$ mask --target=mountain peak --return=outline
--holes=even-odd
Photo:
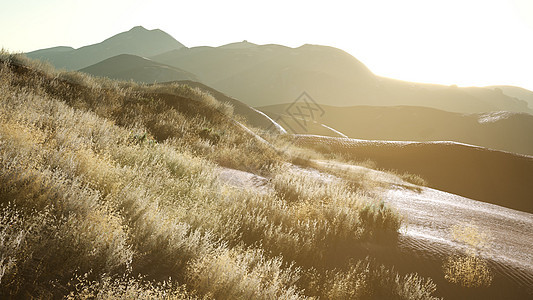
[[[251,48],[256,47],[259,45],[246,41],[248,40],[244,40],[241,42],[237,42],[223,45],[218,47],[218,48],[229,49],[234,49]]]
[[[173,50],[186,47],[167,33],[158,29],[149,30],[141,26],[136,26],[127,31],[119,33],[99,43],[82,47],[77,49],[66,52],[64,48],[56,48],[34,51],[27,54],[29,57],[47,60],[58,68],[65,68],[71,70],[76,70],[84,68],[111,57],[121,54],[130,54],[142,57],[148,57]],[[61,53],[69,53],[65,56]]]
[[[138,25],[139,26],[136,26],[130,29],[129,31],[148,31],[147,29],[142,26]]]

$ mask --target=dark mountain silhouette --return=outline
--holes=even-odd
[[[488,88],[460,88],[453,86],[413,83],[375,76],[366,66],[346,52],[332,47],[309,45],[293,48],[276,45],[254,46],[246,43],[246,47],[199,47],[175,50],[152,57],[154,60],[190,71],[195,74],[205,83],[252,106],[260,106],[294,101],[304,90],[319,103],[340,106],[367,105],[378,105],[383,106],[406,105],[431,107],[444,110],[464,113],[487,112],[504,110],[508,111],[533,113],[526,102]]]
[[[130,54],[147,57],[175,49],[184,48],[182,44],[166,33],[158,29],[148,30],[138,25],[127,32],[123,32],[109,38],[100,43],[82,47],[78,49],[70,49],[63,47],[56,47],[34,51],[26,54],[29,57],[48,61],[57,68],[64,68],[70,70],[77,70],[94,64],[111,57],[121,54]]]
[[[152,82],[163,82],[183,80],[190,80],[197,81],[198,79],[195,75],[189,72],[144,58],[138,56],[127,54],[122,54],[108,59],[80,70],[81,71],[95,76],[106,77],[113,79],[123,80],[127,81],[132,80],[136,82],[144,82],[148,83]]]
[[[527,156],[450,142],[427,142],[423,143],[403,142],[371,141],[343,138],[302,135],[297,137],[297,142],[302,145],[314,147],[321,151],[342,153],[345,157],[361,161],[369,159],[375,162],[378,168],[418,174],[425,179],[430,187],[466,197],[526,212],[533,213],[533,185],[533,156]]]
[[[533,115],[522,113],[501,112],[468,114],[454,113],[425,107],[405,106],[384,107],[376,106],[365,106],[339,107],[320,105],[325,114],[314,116],[314,121],[331,127],[352,138],[375,140],[408,141],[453,141],[476,145],[494,149],[529,155],[533,155]],[[288,108],[289,104],[260,107],[258,108],[281,123],[293,124],[293,119]],[[339,136],[334,132],[329,133],[316,126],[307,126],[291,126],[295,133]]]

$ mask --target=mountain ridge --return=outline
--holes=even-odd
[[[415,83],[376,76],[360,61],[345,51],[333,47],[307,44],[294,48],[274,44],[258,45],[244,41],[216,47],[203,46],[188,48],[160,29],[147,30],[139,25],[127,31],[117,34],[99,43],[68,51],[68,48],[49,48],[26,53],[31,58],[37,58],[50,61],[55,67],[76,70],[87,67],[119,54],[130,54],[149,58],[155,61],[192,73],[203,83],[252,106],[262,106],[290,102],[294,100],[304,91],[313,97],[316,102],[337,106],[376,105],[385,106],[406,105],[431,107],[452,112],[473,113],[500,111],[525,112],[533,115],[533,110],[526,101],[490,88],[464,88],[432,84]],[[145,82],[152,83],[158,78],[148,78]]]
[[[69,51],[58,51],[57,47],[47,48],[26,53],[27,57],[38,59],[46,60],[53,64],[56,68],[64,68],[68,70],[78,70],[89,66],[116,55],[123,54],[130,54],[147,57],[172,50],[186,47],[164,31],[158,29],[148,30],[141,26],[137,26],[125,32],[121,32],[98,43],[85,46]]]
[[[143,57],[129,54],[121,54],[79,70],[95,76],[104,77],[126,81],[132,80],[136,82],[143,82],[147,83],[186,80],[198,81],[198,78],[193,74],[181,69],[156,62]]]

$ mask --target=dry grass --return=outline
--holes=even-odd
[[[478,256],[466,255],[457,255],[453,256],[450,256],[443,266],[445,278],[450,282],[461,285],[465,287],[472,288],[485,286],[486,287],[490,286],[493,278],[492,273],[486,261]]]
[[[207,297],[200,297],[189,292],[185,286],[181,286],[172,281],[165,281],[157,283],[151,282],[141,278],[117,277],[113,278],[105,275],[100,281],[91,281],[87,279],[87,274],[84,276],[79,276],[72,280],[69,284],[73,289],[65,298],[69,300],[86,299],[100,299],[104,300],[133,299],[147,300],[156,299],[181,300],[210,299]]]
[[[433,300],[440,299],[432,296],[436,289],[436,285],[429,279],[424,279],[414,274],[410,274],[402,277],[381,265],[376,264],[373,260],[366,258],[355,263],[353,262],[349,263],[348,268],[341,270],[334,269],[321,274],[312,269],[308,271],[303,275],[307,290],[323,299],[431,299]]]
[[[344,183],[326,184],[286,167],[289,159],[247,132],[231,118],[231,108],[208,95],[186,86],[142,86],[94,78],[74,72],[64,73],[44,67],[19,56],[2,53],[0,57],[0,297],[45,298],[67,297],[77,299],[161,298],[182,299],[209,297],[220,299],[297,299],[323,295],[308,288],[302,268],[317,268],[317,276],[331,278],[343,270],[333,271],[333,264],[341,265],[357,255],[351,250],[363,240],[374,239],[379,233],[394,236],[400,224],[392,211],[378,202],[353,192]],[[363,276],[366,269],[355,268],[342,277],[359,276],[371,295],[377,289],[409,299],[421,290],[430,292],[423,281],[400,279],[396,273],[382,268],[373,278]],[[251,191],[236,190],[219,182],[215,171],[218,165],[269,175],[277,191],[258,196]],[[397,283],[389,286],[372,283],[378,279]]]
[[[452,227],[451,233],[454,240],[467,246],[466,253],[453,255],[449,256],[443,265],[444,277],[450,282],[471,288],[474,287],[490,286],[493,278],[492,272],[486,261],[478,255],[487,244],[488,238],[486,234],[479,231],[478,227],[464,223],[463,225],[456,225]]]

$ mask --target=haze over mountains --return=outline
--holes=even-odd
[[[525,113],[497,112],[466,114],[445,111],[427,107],[405,106],[391,106],[387,107],[375,106],[362,106],[340,107],[321,105],[325,113],[315,115],[313,120],[319,124],[325,124],[341,132],[348,137],[360,139],[404,141],[452,141],[481,146],[488,148],[529,155],[533,155],[533,115]],[[287,124],[295,133],[306,134],[314,134],[330,136],[340,136],[335,132],[309,122],[303,127],[298,125],[294,115],[290,115],[289,104],[282,104],[259,107],[260,110],[266,113],[272,118],[283,124]]]
[[[82,71],[97,76],[144,83],[186,81],[232,103],[238,112],[249,124],[267,130],[278,129],[269,119],[249,106],[259,107],[273,119],[283,122],[289,132],[333,136],[346,136],[359,139],[411,141],[453,141],[522,154],[533,155],[533,92],[518,87],[502,86],[464,88],[429,84],[412,83],[376,76],[361,62],[344,51],[332,47],[313,45],[304,45],[295,49],[279,45],[258,45],[245,41],[233,43],[218,47],[186,47],[171,36],[158,29],[150,30],[137,26],[126,32],[120,33],[100,43],[76,49],[68,47],[56,47],[36,51],[26,54],[30,57],[48,60],[56,67]],[[324,114],[307,123],[303,129],[296,124],[297,120],[286,112],[288,106],[304,91],[324,109]]]
[[[401,105],[426,106],[455,112],[470,113],[502,110],[532,113],[526,102],[506,95],[498,91],[482,88],[463,88],[426,84],[410,83],[376,76],[355,58],[341,50],[325,46],[307,45],[296,48],[291,48],[275,45],[262,45],[262,46],[231,49],[203,47],[176,50],[153,57],[154,60],[185,69],[197,75],[207,84],[253,106],[260,106],[270,104],[289,103],[293,101],[304,91],[310,95],[319,103],[340,106],[365,105],[378,105],[382,106]]]
[[[490,88],[494,90],[499,90],[505,94],[512,97],[523,100],[527,102],[529,107],[533,109],[533,92],[529,90],[520,87],[512,86],[491,86],[487,87]]]
[[[120,54],[131,54],[146,57],[151,56],[185,46],[166,33],[158,29],[148,30],[140,26],[137,26],[128,31],[120,33],[109,38],[100,43],[86,46],[76,49],[69,47],[56,47],[34,51],[26,54],[29,57],[48,61],[57,68],[64,68],[68,70],[78,70]]]
[[[178,68],[166,65],[141,57],[129,54],[120,54],[88,67],[81,69],[79,71],[102,77],[106,77],[126,81],[132,80],[136,82],[143,82],[148,83],[187,80],[198,81],[198,78],[194,74]]]
[[[533,113],[526,100],[489,88],[460,88],[453,86],[446,86],[405,82],[376,76],[362,63],[344,51],[330,47],[314,45],[305,45],[297,48],[293,48],[277,45],[257,45],[245,41],[218,47],[198,47],[188,48],[161,30],[147,30],[139,26],[127,32],[118,34],[100,43],[76,49],[61,47],[40,50],[28,53],[29,57],[49,60],[55,67],[78,70],[120,54],[130,54],[139,56],[192,73],[203,83],[252,106],[260,106],[293,102],[304,90],[319,103],[337,106],[371,105],[376,106],[406,105],[431,107],[453,112],[468,113],[477,113],[503,110],[508,111]],[[124,79],[119,75],[131,69],[126,60],[123,64],[116,64],[117,60],[113,60],[113,74],[91,73],[91,69],[86,69],[92,74],[109,76],[118,79]],[[149,83],[175,80],[173,76],[162,76],[157,72],[152,77],[148,75],[135,79]]]
[[[295,133],[314,134],[376,140],[425,141],[454,141],[522,154],[533,155],[533,92],[518,87],[502,86],[464,88],[430,84],[412,83],[376,76],[361,62],[344,51],[332,47],[313,45],[304,45],[295,49],[279,45],[258,45],[245,41],[233,43],[218,47],[207,46],[188,48],[160,29],[150,30],[137,26],[128,31],[113,36],[100,43],[76,49],[68,47],[57,47],[30,52],[28,56],[50,61],[56,67],[82,71],[97,76],[147,83],[181,81],[187,81],[222,97],[233,104],[250,124],[268,130],[277,128],[270,120],[248,106],[259,107],[273,119],[284,122]],[[287,116],[287,108],[304,90],[321,106],[325,113],[298,130],[293,116]]]

